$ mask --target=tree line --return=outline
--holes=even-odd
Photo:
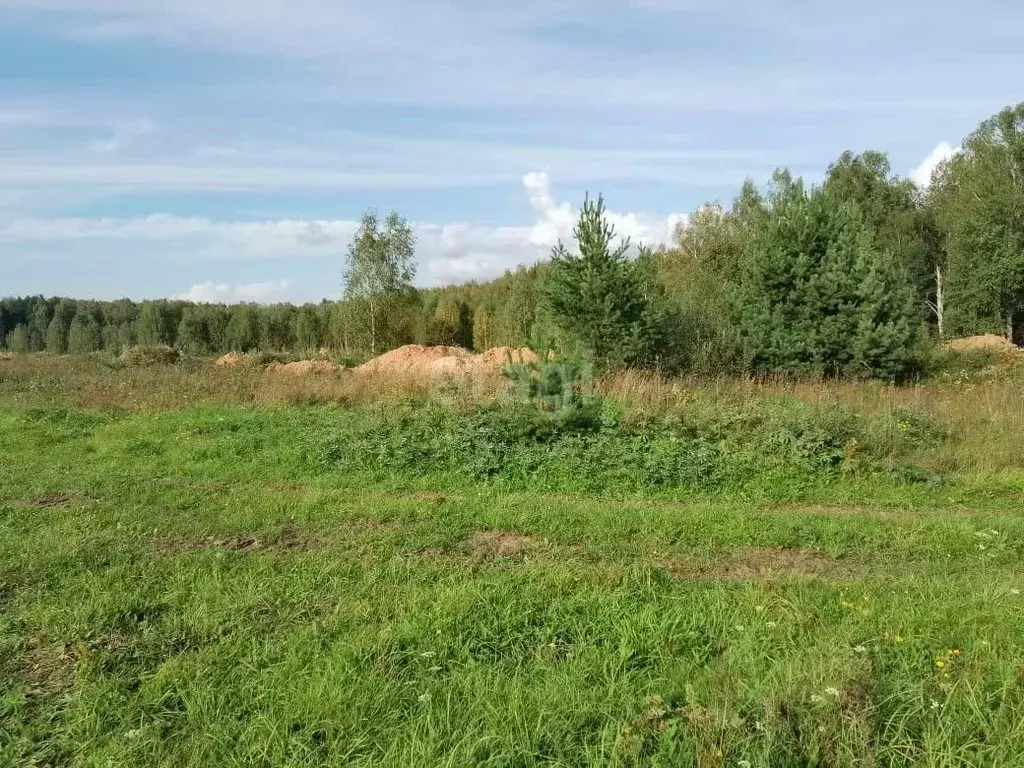
[[[666,371],[782,373],[798,375],[904,377],[912,370],[923,346],[938,338],[995,332],[1024,343],[1024,102],[983,121],[954,156],[939,166],[927,188],[894,174],[884,152],[844,153],[829,167],[822,183],[813,186],[781,169],[763,189],[747,181],[729,206],[718,200],[698,207],[665,247],[632,249],[608,224],[602,197],[583,202],[571,249],[560,242],[546,262],[514,270],[493,281],[415,290],[415,236],[401,215],[366,213],[347,253],[342,300],[306,305],[214,305],[180,301],[102,302],[40,297],[8,298],[0,302],[0,339],[9,350],[81,354],[136,345],[168,344],[195,355],[264,350],[297,354],[323,349],[361,357],[406,343],[458,345],[479,350],[497,346],[528,346],[580,353],[604,365],[653,367]]]

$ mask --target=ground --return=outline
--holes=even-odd
[[[736,489],[576,490],[515,486],[450,474],[357,472],[323,463],[324,434],[372,406],[223,404],[117,411],[25,403],[0,386],[0,764],[117,766],[312,765],[673,765],[727,766],[1024,765],[1024,517],[1024,485],[1013,469],[966,474],[945,482],[902,482],[887,476],[838,478],[778,496]]]

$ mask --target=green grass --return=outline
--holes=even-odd
[[[918,461],[931,444],[957,440],[941,425],[901,410],[892,424],[841,409],[767,399],[737,413],[630,422],[608,407],[582,423],[497,405],[463,412],[434,404],[262,408],[233,404],[137,413],[7,405],[0,408],[0,764],[105,766],[656,765],[669,766],[1024,765],[1024,517],[1024,474],[1015,468],[988,475],[937,468]]]

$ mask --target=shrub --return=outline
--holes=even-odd
[[[180,351],[166,345],[158,344],[156,345],[141,345],[127,348],[121,355],[121,359],[126,365],[135,366],[166,365],[172,365],[178,363],[181,357]]]
[[[830,482],[844,472],[877,473],[892,469],[892,454],[933,436],[932,427],[908,411],[893,422],[898,439],[892,439],[884,429],[841,405],[816,406],[793,399],[767,399],[729,408],[687,411],[670,418],[647,419],[626,423],[613,403],[590,397],[550,411],[525,403],[493,403],[461,411],[424,400],[410,401],[381,416],[358,421],[315,447],[316,462],[321,469],[368,473],[378,480],[426,475],[494,482],[507,487],[568,491],[711,490],[750,490],[768,495],[795,496],[811,485]]]

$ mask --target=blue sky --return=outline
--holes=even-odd
[[[885,149],[899,174],[923,174],[990,113],[1022,99],[1020,75],[1024,70],[1024,6],[1013,0],[983,0],[970,6],[945,0],[865,0],[857,4],[755,0],[334,0],[0,0],[0,295],[38,293],[100,298],[182,296],[205,300],[316,300],[339,295],[342,254],[364,208],[397,209],[417,224],[421,285],[485,278],[544,256],[556,239],[569,237],[574,209],[586,191],[604,193],[621,231],[646,241],[664,240],[681,216],[707,200],[730,199],[746,176],[762,182],[779,165],[816,180],[843,150]]]

